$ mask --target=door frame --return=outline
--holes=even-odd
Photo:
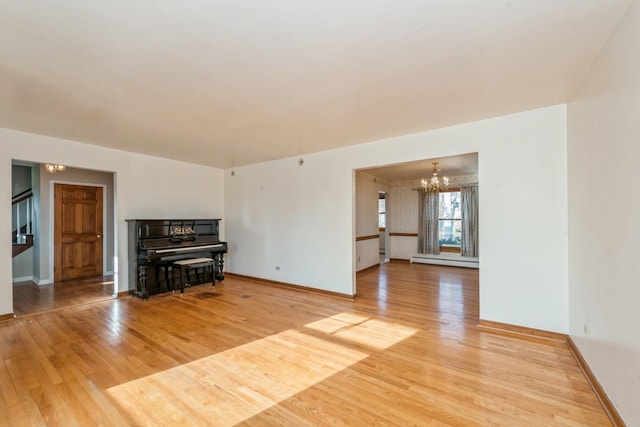
[[[109,225],[107,219],[107,186],[103,184],[55,180],[50,180],[50,201],[49,230],[49,264],[50,268],[49,275],[52,283],[54,281],[55,253],[55,229],[55,196],[54,198],[56,184],[85,186],[90,187],[101,187],[103,196],[102,204],[103,224],[103,237],[112,236],[113,230],[109,230]],[[102,266],[103,276],[107,271],[107,242],[108,238],[102,238],[102,245],[103,254],[102,259]]]
[[[384,235],[382,238],[384,241],[384,255],[383,260],[378,265],[382,265],[390,262],[390,249],[389,245],[390,243],[389,235],[389,231],[390,227],[386,225],[389,217],[388,215],[389,197],[389,191],[378,190],[379,195],[384,193],[385,207],[385,228]]]

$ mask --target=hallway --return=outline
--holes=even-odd
[[[113,275],[86,279],[73,280],[46,285],[38,285],[31,281],[14,283],[13,288],[13,295],[14,315],[22,316],[106,300],[113,298],[114,290]]]

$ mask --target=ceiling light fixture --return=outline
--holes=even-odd
[[[448,189],[449,185],[449,178],[445,176],[442,177],[442,183],[437,175],[439,171],[437,167],[439,162],[433,162],[433,169],[432,176],[430,180],[422,179],[421,182],[422,188],[426,191],[442,191]]]
[[[45,166],[45,170],[50,173],[60,172],[65,170],[67,168],[63,165],[59,164],[48,164],[48,162]]]

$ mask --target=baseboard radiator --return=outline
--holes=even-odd
[[[414,254],[409,261],[412,263],[417,263],[441,265],[462,267],[471,268],[479,268],[479,258],[475,257],[463,257],[456,253],[449,253],[443,252],[437,255],[433,254]]]

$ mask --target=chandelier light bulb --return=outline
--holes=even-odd
[[[63,165],[59,164],[48,164],[48,162],[45,166],[45,170],[50,173],[60,172],[65,170],[67,168]]]
[[[425,178],[421,180],[421,184],[425,191],[442,191],[448,189],[449,185],[449,177],[442,177],[442,183],[438,176],[439,169],[437,168],[438,162],[433,162],[433,169],[432,176],[428,182]]]

